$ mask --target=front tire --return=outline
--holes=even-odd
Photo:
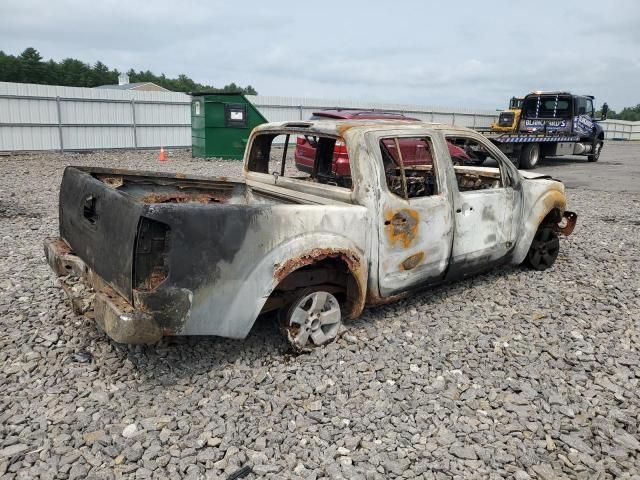
[[[537,230],[524,263],[529,267],[536,270],[541,271],[545,270],[551,267],[555,262],[559,253],[559,239],[557,234],[550,226],[542,226]]]
[[[603,141],[599,140],[593,145],[593,149],[594,153],[589,155],[588,156],[587,158],[589,162],[597,162],[600,156],[603,145]]]
[[[342,324],[342,316],[340,304],[334,295],[319,287],[302,290],[291,303],[280,310],[279,317],[281,331],[292,348],[297,352],[306,352],[335,340]]]
[[[520,153],[520,168],[527,169],[531,169],[535,168],[538,163],[540,159],[540,145],[537,143],[527,143],[522,149]]]

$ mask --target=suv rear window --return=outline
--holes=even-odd
[[[526,98],[524,104],[524,116],[528,118],[569,118],[572,116],[571,107],[571,97],[567,96],[553,95],[541,95]]]

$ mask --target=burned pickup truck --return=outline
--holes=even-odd
[[[563,184],[546,176],[521,172],[487,139],[471,130],[436,124],[395,121],[317,121],[267,124],[257,127],[250,136],[244,159],[244,177],[237,180],[97,168],[67,167],[62,180],[59,209],[60,237],[44,241],[47,260],[80,310],[92,309],[90,314],[113,340],[126,343],[152,343],[167,335],[211,335],[244,339],[261,313],[275,310],[286,338],[296,350],[305,350],[334,340],[344,319],[358,317],[366,304],[389,302],[423,287],[461,278],[504,263],[525,264],[540,271],[551,267],[559,253],[559,234],[570,235],[577,215],[567,211]],[[447,143],[470,145],[496,160],[499,168],[453,165]],[[315,163],[310,171],[297,171],[292,152],[300,136],[315,144]],[[334,155],[347,149],[348,169],[335,170]],[[89,292],[93,297],[89,304],[78,300]]]

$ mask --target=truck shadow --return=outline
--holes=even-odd
[[[226,371],[230,366],[234,371],[245,370],[248,381],[262,368],[281,363],[316,363],[325,356],[321,351],[298,355],[291,350],[281,334],[274,314],[266,314],[259,317],[245,340],[234,340],[213,336],[167,337],[157,344],[149,346],[130,346],[112,343],[117,353],[130,361],[143,381],[162,386],[183,385],[185,380],[207,374],[210,382],[224,381]],[[422,310],[435,308],[451,295],[460,295],[473,286],[492,289],[492,284],[511,275],[516,275],[522,268],[515,266],[503,266],[487,272],[454,282],[416,291],[406,298],[384,305],[367,307],[360,317],[347,323],[345,332],[335,345],[322,348],[347,348],[350,343],[343,338],[347,335],[358,337],[369,337],[389,322],[389,316],[409,316],[412,309]]]
[[[559,165],[566,165],[580,163],[589,163],[585,156],[571,156],[555,157],[549,156],[551,157],[545,157],[539,161],[538,166],[544,165],[548,166]]]

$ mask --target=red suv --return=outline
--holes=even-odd
[[[312,113],[311,120],[334,119],[365,120],[379,119],[409,121],[421,121],[416,118],[406,116],[400,113],[359,110],[324,110]],[[311,173],[315,161],[316,149],[316,139],[307,135],[298,137],[294,156],[297,169],[304,172]],[[402,154],[403,162],[406,166],[417,164],[423,165],[432,163],[429,152],[425,151],[423,143],[410,139],[400,141],[400,147]],[[345,144],[341,141],[337,141],[334,148],[333,157],[332,173],[339,176],[350,176],[349,159]],[[471,162],[471,158],[467,154],[464,149],[448,142],[448,147],[451,157],[461,163]],[[390,146],[394,148],[395,144]]]

